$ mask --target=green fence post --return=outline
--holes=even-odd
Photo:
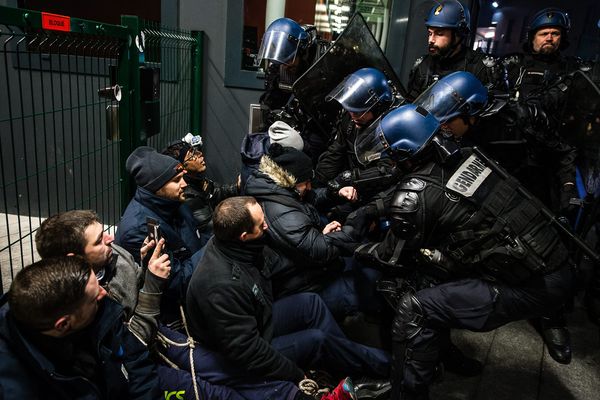
[[[135,185],[125,168],[125,164],[128,156],[135,148],[145,143],[145,138],[141,138],[141,115],[139,59],[140,52],[135,40],[139,41],[139,18],[135,16],[121,16],[121,24],[129,30],[129,39],[119,61],[118,80],[122,87],[122,98],[119,110],[120,148],[120,155],[119,166],[122,178],[121,205],[123,211],[135,192]]]
[[[200,134],[202,113],[202,87],[203,65],[203,47],[204,33],[201,31],[192,31],[192,36],[196,41],[193,47],[192,64],[191,99],[190,122],[191,130],[193,134]]]

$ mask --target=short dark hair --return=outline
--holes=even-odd
[[[220,240],[231,241],[239,240],[239,236],[244,232],[252,232],[254,229],[254,222],[249,207],[257,203],[256,198],[249,196],[234,196],[226,199],[219,203],[215,209],[213,215],[213,231],[215,236]]]
[[[90,264],[80,257],[76,256],[64,256],[43,259],[21,270],[12,282],[8,295],[8,302],[11,315],[23,326],[38,331],[52,330],[57,319],[64,315],[72,313],[79,308],[85,298],[85,290],[92,271]]]
[[[36,247],[39,254],[42,258],[55,257],[63,256],[70,253],[83,256],[86,244],[85,232],[86,228],[96,222],[101,223],[100,217],[93,210],[71,210],[54,215],[45,220],[41,225],[38,230],[35,237]]]
[[[185,160],[187,152],[193,148],[189,144],[181,140],[179,140],[173,143],[172,143],[162,151],[162,154],[166,155],[178,160],[179,162],[183,163]]]

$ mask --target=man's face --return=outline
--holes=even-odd
[[[206,165],[202,151],[198,149],[191,148],[187,151],[186,156],[183,163],[184,168],[189,172],[196,173],[200,173],[206,171]]]
[[[561,40],[561,31],[559,28],[551,27],[539,29],[536,33],[533,38],[532,44],[533,52],[540,54],[551,54],[555,52],[559,49]]]
[[[442,127],[444,129],[450,131],[455,138],[459,138],[463,136],[470,128],[476,121],[476,117],[469,117],[469,124],[467,124],[464,118],[460,117],[456,117],[443,124]]]
[[[303,182],[297,183],[295,187],[301,199],[306,195],[306,193],[312,190],[312,185],[311,181],[307,181]]]
[[[258,239],[264,235],[264,231],[268,229],[268,225],[266,224],[263,211],[261,207],[258,203],[256,203],[249,206],[248,207],[254,223],[252,232],[247,232],[244,239],[245,241]]]
[[[83,254],[86,261],[92,265],[94,271],[97,271],[109,263],[112,253],[111,243],[114,241],[114,237],[105,232],[104,232],[102,224],[95,222],[87,227],[84,232],[84,236],[86,243]]]
[[[156,195],[165,199],[178,201],[183,202],[185,199],[184,190],[187,184],[183,178],[185,171],[182,171],[168,182],[156,192]]]
[[[430,55],[435,56],[444,56],[449,53],[451,48],[453,35],[452,34],[452,29],[444,28],[428,27],[428,51]]]
[[[365,113],[361,112],[357,113],[349,112],[349,114],[356,127],[360,128],[364,127],[368,125],[374,120],[374,116],[373,112],[369,111]]]
[[[86,286],[84,298],[82,303],[70,316],[69,320],[70,332],[80,331],[92,323],[97,313],[99,305],[99,301],[103,299],[107,294],[106,290],[101,286],[99,284],[95,274],[92,273]]]

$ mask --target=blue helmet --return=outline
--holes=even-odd
[[[457,116],[476,116],[483,112],[488,102],[488,89],[471,73],[464,71],[457,71],[446,76],[431,86],[418,97],[413,103],[424,108],[434,116],[442,124]]]
[[[392,90],[385,75],[380,71],[374,68],[362,68],[349,75],[326,96],[326,101],[333,100],[338,102],[346,111],[354,113],[366,113],[374,109],[384,109],[380,106],[389,106],[393,100],[393,95]]]
[[[369,133],[359,136],[355,146],[357,157],[364,166],[383,157],[390,157],[395,160],[401,162],[412,158],[419,154],[427,145],[440,127],[440,123],[433,115],[423,108],[414,104],[407,104],[391,111],[375,123]]]
[[[303,27],[296,22],[288,18],[279,18],[271,23],[263,36],[258,55],[259,62],[265,59],[284,64],[290,64],[294,62],[298,49],[304,49],[310,44],[311,36]]]
[[[432,8],[425,22],[426,27],[446,28],[455,29],[459,32],[466,33],[470,31],[470,15],[469,10],[462,5],[458,0],[445,0],[440,2]]]
[[[528,42],[532,41],[535,34],[539,29],[550,27],[556,27],[561,29],[562,35],[560,48],[563,49],[568,46],[568,40],[567,36],[571,27],[571,22],[567,13],[557,8],[551,8],[546,8],[539,11],[532,17],[529,27],[527,36]]]

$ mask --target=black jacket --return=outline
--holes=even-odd
[[[368,198],[390,186],[396,179],[392,160],[388,158],[381,159],[365,167],[359,162],[355,150],[356,139],[366,130],[356,127],[348,113],[344,113],[338,122],[335,138],[326,151],[320,157],[315,169],[316,177],[323,185],[333,180],[341,186],[354,186],[363,199]],[[366,183],[368,178],[371,183]]]
[[[266,156],[262,156],[259,171],[255,171],[246,183],[246,194],[257,198],[263,208],[266,223],[270,227],[266,232],[268,246],[267,251],[273,265],[272,275],[275,298],[306,291],[319,291],[338,275],[343,267],[343,261],[341,257],[346,249],[342,246],[351,246],[360,242],[360,235],[349,225],[345,225],[342,231],[324,235],[322,231],[323,227],[316,207],[333,205],[333,200],[328,197],[327,190],[319,189],[312,191],[307,199],[301,200],[295,190],[295,179]]]
[[[191,210],[195,219],[198,223],[198,231],[212,233],[212,213],[215,207],[223,200],[230,197],[239,195],[239,191],[236,183],[230,184],[223,184],[217,183],[205,177],[204,174],[194,174],[188,173],[183,177],[188,185],[184,190],[187,204]]]
[[[248,244],[234,243],[224,243],[213,237],[207,245],[206,252],[191,278],[187,294],[186,310],[190,329],[193,337],[204,345],[221,354],[238,366],[256,377],[299,382],[304,375],[302,370],[270,345],[273,336],[272,313],[272,299],[270,283],[263,275],[264,263],[260,241],[249,242]]]

